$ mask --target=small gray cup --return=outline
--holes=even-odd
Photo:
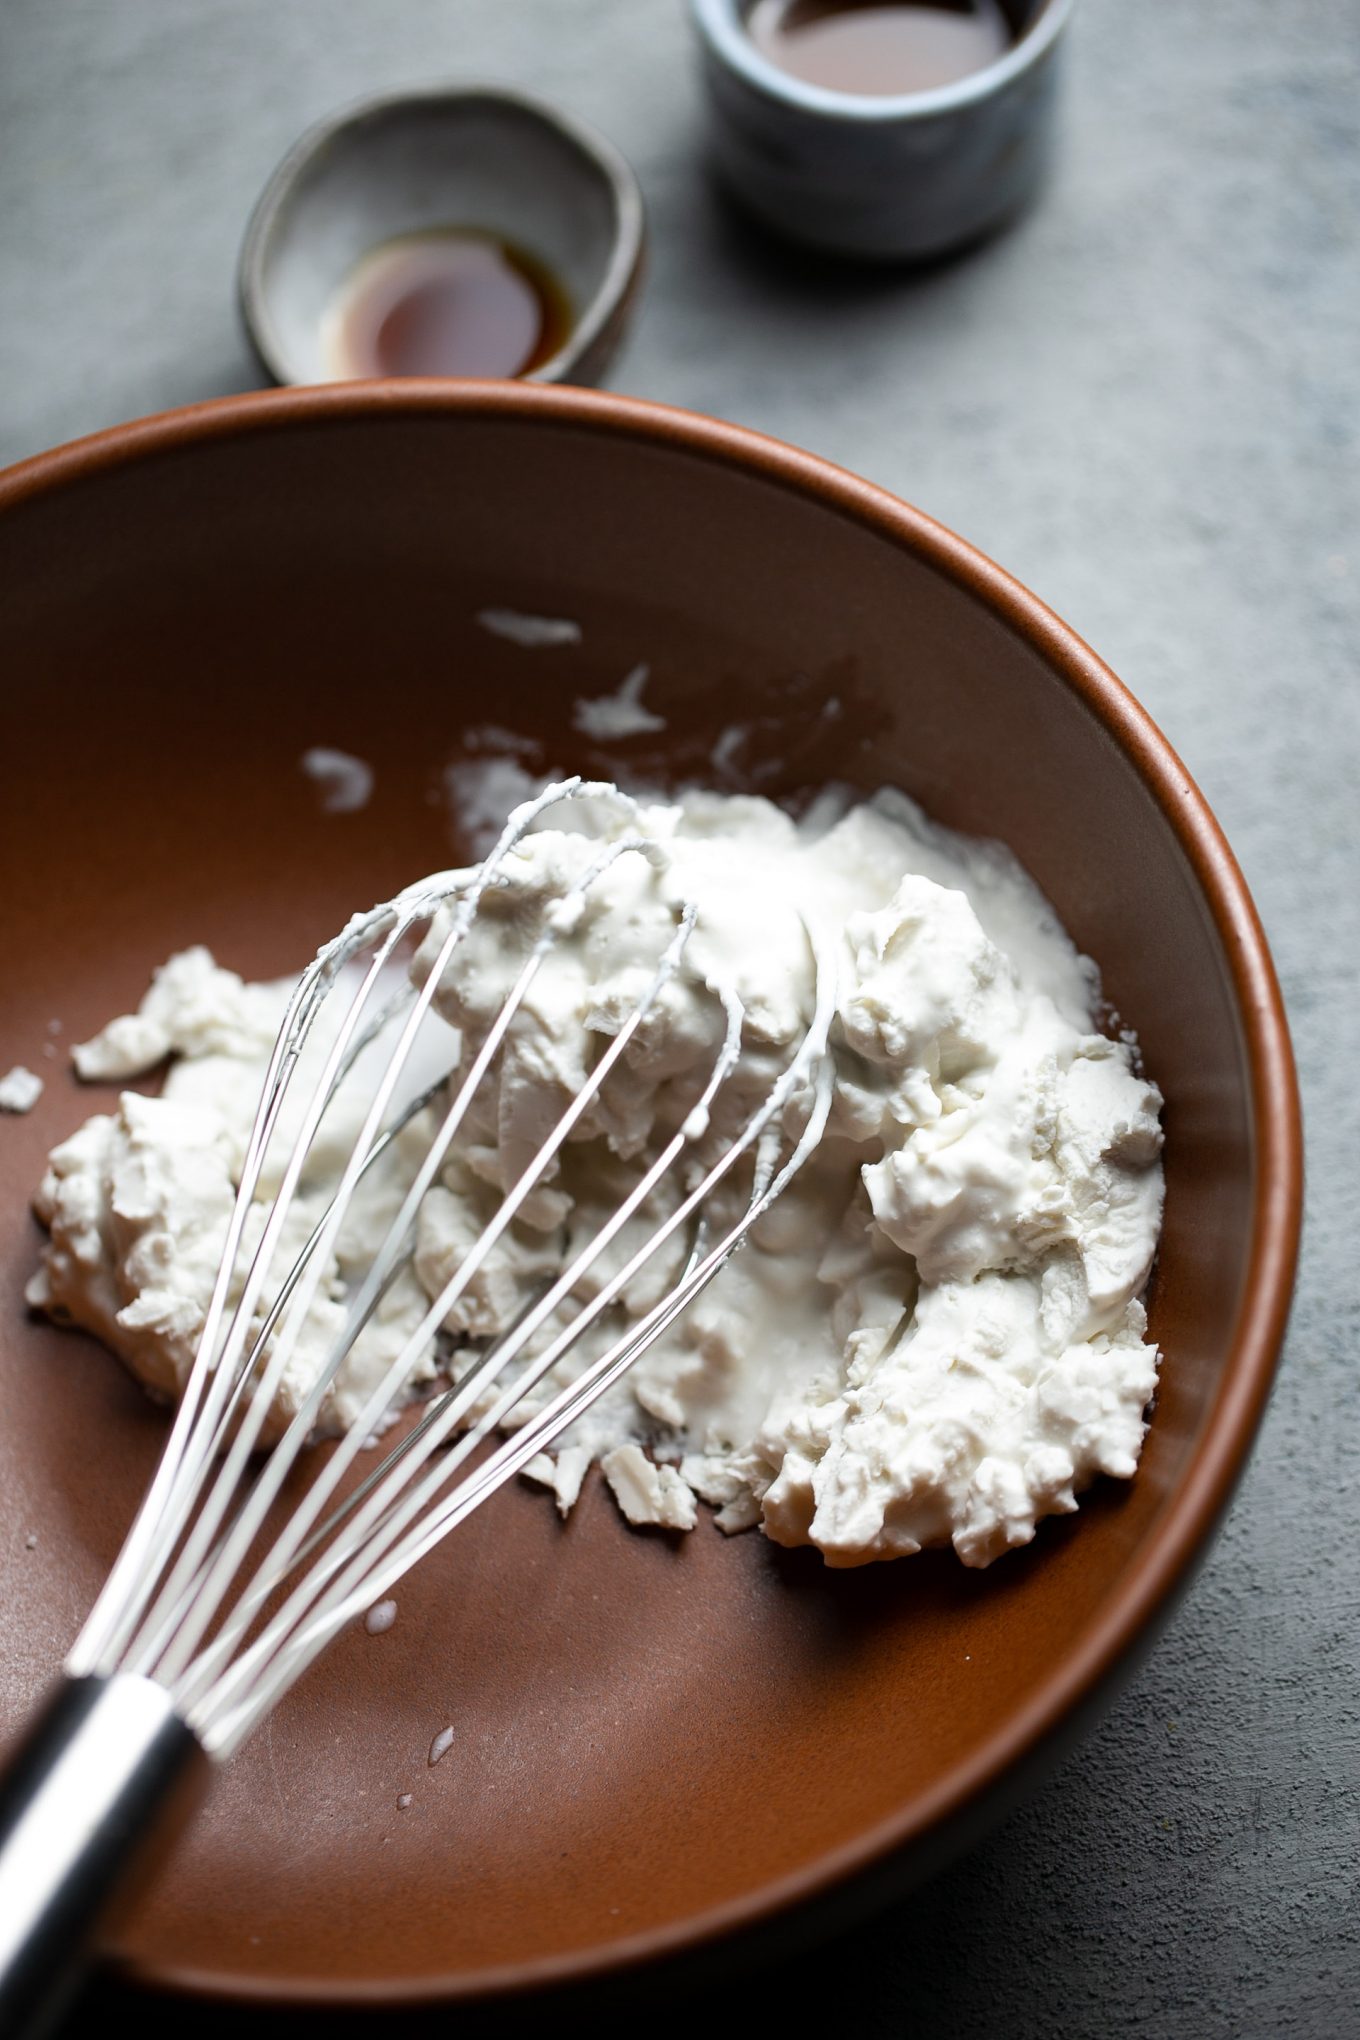
[[[858,96],[817,87],[781,69],[759,50],[744,27],[749,0],[690,0],[702,47],[709,102],[711,148],[717,172],[733,194],[760,222],[801,243],[827,251],[875,260],[921,260],[976,240],[1005,224],[1027,204],[1043,179],[1051,148],[1060,43],[1076,0],[1015,0],[1017,41],[998,61],[943,88],[891,97]]]

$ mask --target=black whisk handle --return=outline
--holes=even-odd
[[[162,1687],[138,1675],[120,1674],[63,1681],[13,1752],[0,1782],[0,2033],[8,2040],[32,2040],[50,2027],[81,1978],[97,1930],[117,1901],[124,1901],[203,1791],[209,1762]]]

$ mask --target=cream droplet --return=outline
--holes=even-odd
[[[364,1619],[365,1628],[370,1635],[380,1635],[389,1630],[395,1622],[397,1611],[397,1603],[391,1599],[378,1602],[368,1610]]]
[[[453,1743],[454,1733],[452,1726],[447,1726],[435,1736],[431,1744],[428,1757],[428,1764],[432,1767],[437,1764]]]
[[[341,750],[325,747],[314,747],[303,753],[301,768],[318,786],[323,812],[339,814],[355,812],[366,805],[371,795],[374,782],[373,768],[365,761]]]

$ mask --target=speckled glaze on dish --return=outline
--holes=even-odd
[[[1301,1196],[1301,1141],[1288,1036],[1269,956],[1241,876],[1203,800],[1158,731],[1088,647],[1008,575],[916,510],[814,458],[730,426],[613,397],[511,385],[387,384],[255,394],[133,425],[33,460],[0,479],[0,651],[25,688],[23,742],[6,753],[0,814],[23,882],[6,893],[7,990],[0,1064],[31,1057],[55,1015],[68,1042],[132,1003],[169,949],[200,938],[252,976],[295,967],[350,911],[451,855],[439,771],[487,719],[533,735],[562,768],[606,763],[570,726],[575,696],[604,691],[643,656],[668,732],[628,747],[637,768],[698,773],[719,730],[743,719],[776,794],[825,781],[898,782],[946,822],[1010,841],[1089,952],[1166,1090],[1168,1197],[1151,1317],[1166,1363],[1141,1470],[982,1575],[942,1553],[834,1577],[812,1555],[700,1530],[681,1542],[630,1533],[596,1486],[564,1527],[537,1493],[506,1493],[400,1586],[391,1630],[347,1634],[227,1772],[157,1884],[117,1932],[113,1951],[142,1978],[240,1998],[351,2004],[474,1996],[620,1973],[683,1952],[688,1968],[783,1935],[787,1945],[943,1862],[1026,1785],[1096,1711],[1175,1601],[1228,1499],[1266,1400],[1292,1285]],[[99,1347],[25,1318],[20,1297],[38,1242],[26,1205],[47,1148],[99,1102],[53,1061],[44,1100],[0,1141],[0,1586],[9,1618],[0,1670],[0,1730],[15,1729],[45,1685],[111,1561],[163,1436],[164,1421]],[[375,767],[373,799],[354,815],[322,813],[298,762],[318,742],[353,751]],[[477,629],[475,611],[494,605],[578,619],[581,646],[527,651]],[[448,1725],[454,1740],[434,1769],[430,1741]]]
[[[400,235],[452,226],[484,230],[522,249],[545,265],[565,295],[573,317],[561,345],[522,380],[592,384],[600,378],[622,337],[641,285],[645,245],[644,207],[633,170],[613,146],[583,122],[529,95],[481,85],[458,85],[374,97],[319,123],[301,138],[274,172],[253,211],[243,243],[237,280],[247,335],[264,369],[277,382],[307,384],[329,379],[322,325],[327,308],[365,254]]]

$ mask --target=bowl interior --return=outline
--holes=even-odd
[[[564,289],[573,325],[559,354],[538,373],[546,381],[577,355],[584,325],[603,293],[624,284],[632,262],[620,260],[625,231],[619,191],[607,163],[572,126],[516,97],[481,90],[387,100],[327,127],[284,165],[265,198],[248,247],[244,275],[247,314],[267,363],[280,379],[302,383],[322,382],[332,373],[321,341],[325,312],[362,257],[395,237],[429,229],[458,227],[484,230],[537,258]]]
[[[63,1046],[134,1002],[166,953],[197,940],[252,976],[295,969],[350,912],[448,859],[457,846],[442,776],[494,723],[532,741],[541,764],[722,780],[711,754],[725,732],[733,778],[783,796],[835,779],[906,787],[944,821],[1010,841],[1091,954],[1167,1095],[1167,1212],[1151,1320],[1167,1358],[1141,1470],[982,1575],[940,1554],[848,1575],[705,1524],[680,1542],[628,1532],[597,1488],[564,1527],[538,1492],[506,1493],[402,1585],[392,1631],[345,1636],[226,1773],[167,1874],[118,1934],[117,1949],[147,1974],[235,1991],[456,1991],[593,1967],[732,1925],[899,1842],[920,1871],[957,1837],[961,1814],[1088,1696],[1205,1532],[1207,1463],[1220,1489],[1245,1447],[1270,1360],[1242,1361],[1240,1319],[1265,1308],[1268,1350],[1284,1304],[1261,1296],[1261,1267],[1289,1261],[1288,1212],[1266,1236],[1252,1193],[1263,1142],[1234,967],[1196,864],[1140,767],[1136,746],[1072,679],[1082,650],[1055,625],[1026,621],[922,521],[759,442],[577,393],[306,392],[208,408],[1,491],[0,634],[25,733],[4,759],[3,811],[25,878],[4,900],[11,959],[0,1062],[35,1061],[55,1019]],[[9,1620],[0,1678],[0,1730],[15,1726],[59,1661],[116,1550],[163,1434],[163,1419],[92,1342],[25,1319],[20,1295],[39,1243],[26,1208],[47,1148],[109,1094],[75,1086],[61,1057],[40,1062],[48,1093],[29,1117],[0,1127],[0,1561]],[[612,688],[642,658],[668,730],[602,752],[572,730],[573,699]],[[374,793],[358,813],[324,814],[298,760],[311,745],[339,746],[374,765]],[[580,644],[525,650],[477,624],[493,606],[576,619]],[[447,1724],[456,1739],[436,1769],[426,1751]]]

